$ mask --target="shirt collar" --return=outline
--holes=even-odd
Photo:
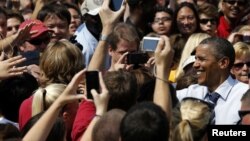
[[[234,79],[230,76],[220,85],[219,86],[215,91],[216,92],[219,94],[220,94],[221,98],[224,100],[226,100],[231,90],[235,84],[236,83],[235,79]]]

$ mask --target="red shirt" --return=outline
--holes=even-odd
[[[25,125],[31,117],[32,109],[32,104],[33,96],[30,97],[22,102],[22,103],[19,109],[19,129],[22,130]]]
[[[219,19],[219,24],[217,28],[217,33],[218,37],[225,38],[227,38],[231,32],[232,30],[232,29],[229,25],[224,16],[221,16]]]
[[[95,115],[96,110],[95,106],[93,102],[84,100],[80,105],[77,112],[73,126],[73,128],[71,134],[72,141],[79,141],[81,138],[83,134],[86,130],[91,121]]]

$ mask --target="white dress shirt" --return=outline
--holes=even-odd
[[[87,28],[85,23],[83,23],[83,24],[79,26],[75,33],[77,42],[81,44],[83,46],[82,55],[83,53],[85,60],[85,62],[86,68],[90,62],[91,59],[97,46],[98,42],[98,40],[96,40],[96,39]],[[106,56],[105,63],[105,68],[109,68],[110,66],[110,58],[107,54]]]
[[[249,89],[248,85],[238,81],[238,80],[234,79],[230,76],[214,91],[220,94],[220,98],[218,100],[214,110],[215,110],[215,124],[225,124],[223,125],[230,124],[236,124],[240,119],[238,112],[240,110],[241,104],[241,98],[245,92]],[[193,97],[201,99],[208,101],[208,97],[207,96],[209,92],[208,91],[207,87],[196,84],[192,85],[191,84],[188,88],[180,90],[177,91],[177,98],[178,98],[180,102],[183,98],[188,97]]]

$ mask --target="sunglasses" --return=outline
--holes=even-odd
[[[242,6],[246,4],[246,1],[242,1],[232,0],[225,0],[223,1],[231,5],[235,5],[236,3],[240,6]]]
[[[12,31],[13,29],[18,30],[19,26],[20,25],[15,25],[17,26],[11,26],[7,27],[7,31]]]
[[[248,114],[250,114],[250,110],[246,110],[244,111],[238,111],[238,113],[240,117],[240,119],[241,119]]]
[[[200,19],[200,23],[203,24],[207,24],[209,22],[212,24],[216,24],[216,20],[214,19]]]
[[[250,62],[246,62],[244,63],[237,63],[233,65],[234,67],[238,69],[242,68],[246,63],[247,67],[250,67]]]
[[[27,41],[30,43],[34,45],[39,45],[43,44],[43,43],[47,45],[49,43],[50,39],[50,38],[48,35],[47,37],[39,38],[35,38],[31,40]]]
[[[192,97],[185,97],[187,98],[183,98],[182,102],[183,100],[183,102],[189,100],[196,102],[201,103],[207,106],[210,110],[211,112],[213,110],[215,105],[206,101],[204,101],[204,100]]]

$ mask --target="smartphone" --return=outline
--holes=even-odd
[[[127,64],[144,64],[148,61],[149,57],[147,53],[143,52],[136,52],[134,53],[128,53],[127,56]]]
[[[118,11],[121,7],[123,3],[124,0],[110,0],[110,5],[109,6],[112,11]]]
[[[93,99],[92,95],[90,91],[92,90],[90,89],[94,89],[99,93],[100,86],[99,85],[99,76],[98,71],[86,71],[85,76],[86,74],[86,84],[87,98],[89,99]]]
[[[142,43],[142,50],[145,51],[150,52],[154,52],[160,39],[159,37],[144,37]]]

